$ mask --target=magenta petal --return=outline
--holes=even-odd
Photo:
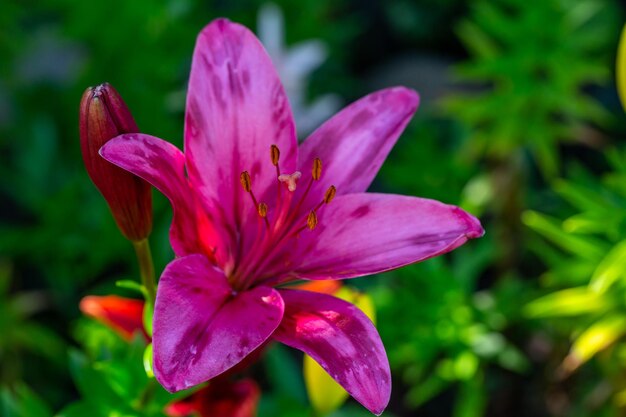
[[[185,151],[189,176],[194,188],[213,206],[220,207],[224,222],[241,230],[250,221],[256,229],[257,215],[249,195],[244,192],[240,184],[240,175],[244,170],[250,173],[253,191],[261,201],[274,201],[273,196],[267,194],[276,192],[276,172],[270,158],[270,145],[277,145],[280,150],[280,167],[283,172],[290,173],[296,169],[297,144],[292,113],[284,90],[268,55],[253,33],[243,26],[219,18],[205,27],[198,37],[193,58],[188,91],[185,124]],[[237,236],[236,230],[231,233],[234,247]]]
[[[323,165],[321,180],[314,183],[313,188],[308,194],[313,204],[317,204],[326,189],[332,184],[336,187],[338,195],[363,192],[369,187],[388,154],[419,105],[419,95],[414,91],[399,86],[375,92],[366,96],[345,108],[325,123],[303,142],[299,150],[299,171],[310,172],[314,158],[320,158]]]
[[[275,339],[287,345],[305,352],[318,362],[345,390],[374,414],[380,415],[390,400],[391,382],[389,365],[383,345],[376,329],[367,316],[352,304],[329,295],[297,290],[279,290],[286,306],[283,319],[274,335]]]
[[[159,282],[153,324],[154,369],[156,378],[170,392],[182,390],[206,381],[224,372],[238,363],[269,338],[282,319],[284,306],[281,296],[276,290],[266,287],[259,287],[237,294],[233,292],[221,270],[214,268],[203,255],[190,255],[173,261],[166,267]]]
[[[196,202],[185,175],[185,158],[182,152],[173,145],[161,139],[145,134],[137,133],[119,136],[110,141],[101,148],[100,153],[108,161],[146,180],[163,193],[170,201],[173,207],[174,216],[170,231],[171,243],[175,253],[180,256],[192,253],[204,252],[209,253],[224,253],[214,248],[223,246],[219,237],[208,220],[204,216],[203,211]]]
[[[296,277],[308,279],[339,279],[350,278],[382,272],[420,261],[451,251],[470,239],[482,236],[483,230],[478,220],[458,207],[444,204],[434,200],[387,194],[363,193],[340,196],[320,210],[318,226],[298,249],[299,265],[294,273]]]

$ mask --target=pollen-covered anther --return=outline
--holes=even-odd
[[[280,152],[279,148],[275,145],[271,145],[270,150],[270,155],[271,161],[274,166],[277,166],[279,161],[280,156]]]
[[[317,226],[318,222],[317,213],[316,215],[315,211],[311,211],[307,217],[307,227],[311,230],[312,230]]]
[[[264,218],[267,216],[268,208],[267,204],[263,203],[260,203],[257,208],[258,213],[260,217]]]
[[[250,175],[247,171],[243,171],[240,175],[240,181],[243,188],[246,192],[250,192],[251,190],[251,179]]]
[[[326,191],[324,195],[324,200],[323,200],[325,204],[329,204],[334,198],[336,194],[336,187],[333,185],[331,185]]]
[[[251,177],[248,171],[243,171],[240,175],[240,182],[244,190],[249,194],[253,204],[255,208],[259,211],[259,207],[260,205],[257,200],[252,190]],[[265,216],[260,216],[263,217]]]
[[[282,174],[278,176],[278,180],[281,182],[286,184],[288,189],[290,192],[294,192],[296,190],[297,182],[301,177],[301,172],[297,171],[291,174]]]
[[[322,167],[322,163],[320,158],[315,158],[313,162],[312,171],[312,176],[313,180],[319,180],[321,177]]]

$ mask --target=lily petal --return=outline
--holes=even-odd
[[[383,345],[376,329],[367,316],[352,304],[325,294],[294,290],[279,290],[285,304],[284,318],[274,334],[274,338],[282,343],[305,352],[314,359],[353,397],[376,415],[380,415],[390,400],[391,382],[389,365]]]
[[[282,85],[268,55],[261,44],[247,28],[224,19],[218,19],[206,26],[198,36],[193,58],[187,98],[185,126],[185,151],[189,176],[194,187],[212,207],[220,208],[224,224],[233,225],[231,232],[232,246],[247,246],[236,240],[241,236],[245,238],[251,235],[239,233],[250,221],[255,231],[258,216],[250,197],[241,187],[240,174],[244,171],[249,171],[253,191],[260,201],[274,201],[276,190],[276,169],[270,161],[270,145],[276,145],[280,150],[280,167],[283,172],[290,173],[296,170],[297,144],[292,112]]]
[[[210,256],[215,253],[225,254],[225,250],[217,250],[222,247],[221,240],[209,220],[205,217],[204,212],[195,199],[185,174],[185,158],[182,152],[173,145],[161,139],[145,134],[136,133],[121,135],[111,140],[101,148],[100,153],[106,160],[142,178],[150,183],[165,195],[170,201],[173,207],[174,215],[170,231],[170,238],[173,249],[177,256],[182,256],[193,253],[203,252]]]
[[[337,197],[326,207],[320,210],[318,227],[311,232],[317,234],[303,240],[294,258],[298,258],[295,277],[306,279],[339,279],[350,278],[382,272],[427,259],[453,250],[470,239],[482,236],[484,231],[476,218],[459,208],[433,200],[389,194],[362,193]]]
[[[363,192],[369,187],[391,149],[418,107],[419,97],[415,91],[402,87],[396,87],[375,92],[364,97],[348,106],[325,123],[303,142],[299,150],[299,171],[309,172],[315,158],[320,158],[323,165],[321,179],[314,182],[308,195],[310,202],[304,205],[305,209],[318,203],[322,198],[324,192],[331,184],[336,187],[338,195]]]
[[[223,272],[211,265],[207,258],[202,255],[191,255],[174,260],[167,266],[160,279],[155,306],[153,325],[154,368],[156,378],[170,392],[182,390],[201,383],[221,374],[238,363],[268,339],[282,319],[284,304],[277,291],[267,287],[259,287],[240,293],[233,292]]]

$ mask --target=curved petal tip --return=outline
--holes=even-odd
[[[458,216],[464,219],[467,225],[467,231],[465,235],[467,239],[471,239],[478,238],[482,237],[485,233],[484,229],[479,221],[476,217],[457,207],[456,210]]]
[[[398,95],[398,99],[403,98],[406,102],[408,106],[407,107],[413,108],[412,112],[415,112],[419,106],[420,102],[420,96],[418,92],[410,88],[402,86],[393,87],[388,90]]]

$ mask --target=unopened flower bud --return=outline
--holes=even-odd
[[[108,296],[86,296],[80,301],[79,308],[82,313],[104,324],[115,331],[127,340],[131,340],[136,332],[141,332],[148,341],[150,339],[145,332],[143,324],[144,302],[145,301],[110,295]]]
[[[106,83],[93,88],[88,88],[83,95],[81,102],[79,120],[81,149],[86,169],[91,179],[107,202],[118,226],[124,236],[132,241],[139,241],[148,237],[152,227],[152,208],[151,187],[146,181],[110,163],[101,157],[98,152],[103,145],[116,136],[127,133],[137,133],[139,130],[128,108],[116,90],[110,84]]]

